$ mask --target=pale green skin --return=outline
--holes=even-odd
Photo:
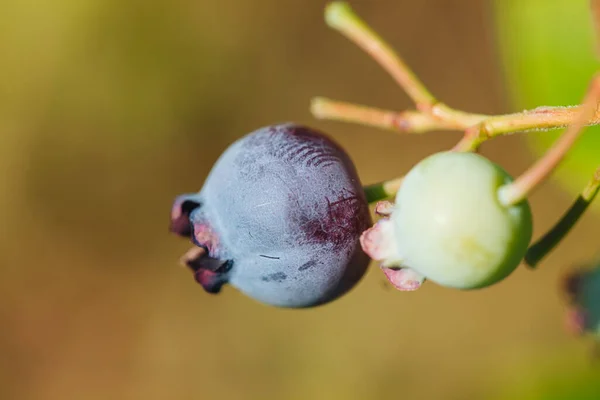
[[[500,203],[497,192],[501,186],[511,182],[512,178],[501,168],[482,156],[472,153],[443,152],[427,157],[414,167],[405,178],[395,200],[395,209],[390,218],[393,224],[395,247],[402,266],[410,268],[427,279],[443,286],[460,289],[474,289],[489,286],[507,277],[518,267],[526,252],[532,236],[532,217],[530,207],[527,201],[508,207]]]

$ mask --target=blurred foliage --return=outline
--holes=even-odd
[[[491,396],[489,400],[595,400],[600,398],[600,386],[598,370],[598,365],[590,364],[574,368],[565,366],[573,365],[573,358],[569,355],[559,357],[548,357],[545,364],[522,364],[504,376],[504,383],[503,388],[499,389],[497,395]]]
[[[518,109],[528,109],[540,106],[562,106],[577,105],[582,101],[594,74],[600,70],[599,56],[596,52],[595,33],[588,0],[495,0],[494,5],[501,57],[506,79],[505,83],[513,104]],[[600,146],[600,126],[587,129],[555,175],[561,184],[572,194],[579,193],[600,164],[599,152]],[[563,131],[561,130],[528,134],[528,141],[536,154],[541,155]],[[600,211],[600,202],[595,202],[591,210]]]

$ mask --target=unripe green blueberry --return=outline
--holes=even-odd
[[[387,276],[399,289],[413,290],[425,279],[446,287],[461,289],[474,289],[489,286],[505,278],[515,270],[525,255],[532,236],[532,217],[527,200],[515,205],[505,206],[498,199],[498,189],[513,179],[500,167],[486,158],[475,153],[441,152],[427,157],[412,168],[405,178],[397,195],[388,220],[382,220],[362,242],[370,254],[383,261]],[[394,271],[404,271],[394,279]],[[397,280],[413,280],[407,284]]]

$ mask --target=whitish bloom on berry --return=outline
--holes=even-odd
[[[525,255],[532,236],[532,217],[528,202],[524,201],[515,205],[505,206],[498,199],[499,188],[512,182],[512,178],[500,167],[484,157],[473,153],[443,152],[429,156],[412,168],[405,178],[393,204],[389,203],[378,204],[376,211],[385,217],[362,235],[361,242],[364,250],[374,259],[380,261],[385,274],[393,285],[400,290],[416,290],[426,278],[442,286],[460,289],[474,289],[489,286],[505,278],[515,270]]]

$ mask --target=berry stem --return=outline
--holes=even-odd
[[[325,7],[325,20],[330,27],[337,30],[366,52],[387,71],[416,104],[416,110],[398,112],[317,97],[311,102],[311,112],[316,118],[336,120],[406,133],[419,134],[436,130],[465,131],[463,136],[452,151],[477,151],[484,142],[495,137],[512,133],[555,129],[569,127],[542,159],[511,184],[503,187],[499,193],[502,202],[507,205],[515,204],[522,200],[547,178],[564,157],[579,136],[584,126],[600,125],[600,113],[597,107],[591,107],[592,103],[597,104],[598,90],[597,76],[589,93],[589,101],[580,106],[566,107],[540,107],[522,112],[503,115],[483,115],[454,109],[437,100],[395,51],[379,35],[357,16],[345,1],[333,1]],[[399,187],[401,177],[364,187],[369,201],[376,201],[394,196]],[[590,0],[595,27],[600,26],[600,0]],[[600,53],[600,40],[598,40],[598,50]]]
[[[369,126],[386,130],[398,131],[402,133],[414,133],[419,134],[437,130],[460,131],[465,130],[465,136],[455,148],[470,151],[477,148],[482,143],[488,140],[499,136],[521,132],[560,129],[571,125],[581,110],[581,106],[559,107],[540,107],[519,113],[492,116],[477,114],[468,114],[468,119],[461,118],[450,121],[439,118],[435,118],[427,114],[415,110],[399,112],[334,100],[322,97],[314,97],[311,102],[310,110],[314,117],[321,119],[335,120]],[[586,122],[588,126],[600,124],[600,109]]]
[[[392,197],[396,194],[400,187],[404,178],[403,176],[398,178],[381,182],[366,186],[364,188],[365,193],[368,203],[373,203],[379,201],[388,199]]]
[[[593,176],[576,200],[560,219],[547,233],[528,249],[524,259],[528,266],[533,269],[547,255],[557,246],[572,229],[594,199],[600,188],[600,167],[598,167]],[[572,125],[563,136],[564,137],[571,130],[576,137],[591,114],[597,122],[598,116],[598,101],[600,97],[599,81],[600,77],[597,76],[593,81],[586,97],[582,110],[577,110],[581,113],[579,120]],[[592,18],[596,34],[596,49],[597,55],[600,55],[600,42],[599,38],[600,26],[600,0],[591,0],[591,4]],[[585,110],[585,106],[589,106],[589,110]],[[600,348],[596,346],[596,350]]]
[[[600,74],[593,78],[583,103],[575,120],[546,153],[546,154],[524,173],[513,182],[500,188],[498,194],[501,203],[507,206],[513,205],[522,201],[532,193],[540,184],[544,182],[564,158],[579,137],[583,131],[583,128],[593,115],[597,113],[597,106],[600,95]]]
[[[330,27],[337,30],[366,52],[387,71],[416,104],[417,111],[396,112],[336,101],[319,97],[312,100],[311,109],[314,116],[320,119],[331,119],[367,125],[385,129],[393,129],[413,133],[422,133],[434,130],[465,130],[465,136],[457,148],[469,150],[475,149],[486,140],[501,135],[523,131],[562,128],[572,124],[581,107],[541,107],[519,113],[495,116],[472,113],[454,109],[440,102],[435,98],[396,52],[360,18],[354,12],[346,2],[335,1],[328,4],[325,9],[325,20]],[[600,113],[595,113],[587,123],[591,125],[600,124]],[[594,0],[594,4],[600,4],[600,0]]]
[[[595,172],[592,178],[572,205],[556,224],[540,239],[533,245],[529,248],[525,257],[525,261],[529,267],[535,268],[540,261],[555,248],[558,243],[568,234],[583,214],[594,199],[600,188],[600,166]]]
[[[394,79],[407,93],[416,104],[426,108],[433,106],[437,101],[435,98],[404,62],[385,41],[362,20],[358,17],[347,3],[342,1],[335,1],[328,4],[325,9],[325,19],[327,24],[332,28],[337,30],[365,51],[387,71]]]
[[[370,126],[382,129],[398,131],[402,133],[423,133],[438,129],[456,129],[453,125],[441,120],[437,120],[429,115],[416,111],[411,111],[397,112],[371,107],[333,100],[321,97],[315,97],[311,103],[311,111],[314,116],[319,119],[330,119]]]
[[[495,137],[520,132],[547,130],[563,128],[573,124],[578,115],[582,112],[582,106],[573,106],[569,107],[539,107],[519,113],[491,116],[483,120],[479,124],[467,128],[463,139],[456,145],[455,149],[461,149],[466,151],[475,150],[484,142]],[[596,125],[600,124],[600,112],[595,112],[589,119],[585,121],[585,125]]]

